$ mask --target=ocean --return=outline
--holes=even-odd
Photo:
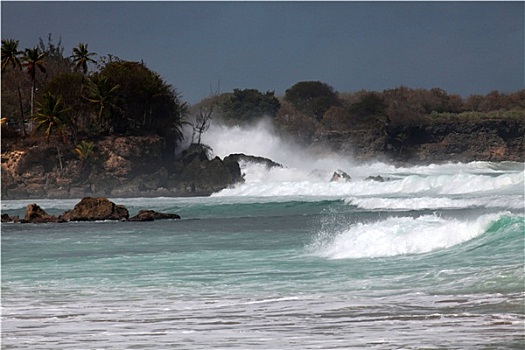
[[[180,214],[183,219],[148,222],[86,222],[51,224],[2,224],[2,349],[433,349],[521,349],[525,348],[524,213],[524,164],[480,162],[398,167],[384,162],[359,163],[334,156],[312,158],[267,135],[264,148],[254,134],[247,134],[231,145],[218,135],[239,130],[214,130],[208,140],[219,156],[238,151],[272,158],[286,167],[269,169],[259,164],[242,163],[246,182],[207,197],[185,198],[109,198],[115,203],[125,205],[133,216],[140,208]],[[35,202],[50,214],[61,214],[80,200],[2,200],[2,213],[23,215],[26,205]],[[331,174],[341,168],[353,178],[350,182],[330,182]],[[384,182],[365,180],[370,176],[382,175]]]

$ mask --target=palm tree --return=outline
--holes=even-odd
[[[47,142],[48,143],[53,133],[57,133],[63,144],[67,141],[65,129],[66,118],[70,108],[65,107],[62,100],[62,96],[58,95],[59,96],[54,95],[50,92],[48,92],[42,96],[42,102],[38,103],[37,107],[37,111],[33,116],[32,120],[36,125],[35,131],[38,132],[44,131]],[[63,169],[60,150],[57,142],[56,144],[57,153],[61,171]]]
[[[18,50],[19,41],[12,39],[2,39],[1,58],[1,69],[2,73],[9,65],[12,65],[13,69],[17,69],[21,70],[22,66],[21,67],[20,55],[22,52]],[[19,100],[20,110],[20,119],[24,137],[27,136],[24,120],[24,113],[23,108],[21,91],[20,86],[17,80],[17,87]]]
[[[94,143],[90,141],[82,141],[75,147],[74,151],[78,156],[81,161],[83,168],[85,165],[87,160],[92,157],[92,156],[94,152]]]
[[[73,54],[71,57],[74,63],[77,70],[82,70],[83,73],[80,92],[82,93],[84,85],[84,76],[86,76],[88,69],[88,63],[96,63],[96,61],[90,57],[97,54],[89,52],[87,48],[87,44],[79,43],[77,47],[73,48]]]
[[[77,47],[73,48],[73,54],[71,57],[73,60],[77,69],[82,70],[83,74],[86,75],[88,70],[88,63],[96,63],[96,61],[90,57],[96,55],[96,53],[88,52],[87,44],[79,43]]]
[[[31,115],[35,114],[34,113],[34,99],[36,91],[36,71],[39,70],[44,73],[46,72],[44,65],[45,63],[44,59],[45,57],[45,53],[41,53],[37,47],[30,49],[26,49],[23,58],[23,66],[26,67],[29,76],[32,82],[31,107]]]
[[[37,103],[37,110],[32,119],[35,123],[37,132],[44,130],[47,142],[49,142],[52,133],[56,133],[62,140],[64,144],[66,141],[65,125],[67,113],[69,112],[69,108],[65,107],[62,100],[62,96],[58,95],[59,96],[54,95],[50,92],[48,92],[42,96],[42,102]]]
[[[10,63],[14,69],[21,69],[21,62],[19,56],[22,52],[18,51],[18,45],[19,41],[11,39],[2,39],[1,58],[1,69],[3,72]]]
[[[114,106],[117,100],[117,91],[120,86],[111,84],[107,77],[100,75],[95,75],[91,81],[89,87],[88,97],[87,100],[97,105],[98,105],[99,109],[96,124],[103,129],[107,121],[104,118],[104,112],[106,108]]]

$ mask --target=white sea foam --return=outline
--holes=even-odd
[[[486,232],[492,223],[508,212],[484,215],[472,220],[445,219],[434,215],[426,215],[415,218],[409,217],[395,217],[372,223],[358,223],[334,234],[321,232],[312,247],[315,255],[331,259],[366,258],[395,256],[397,255],[425,253],[440,249],[448,248],[472,239]]]
[[[396,176],[385,182],[366,181],[362,178],[349,182],[331,182],[319,172],[308,174],[296,169],[267,169],[263,166],[247,164],[243,169],[246,182],[231,188],[226,189],[213,196],[322,196],[344,198],[360,196],[422,195],[426,197],[436,197],[450,195],[459,195],[518,194],[523,192],[525,173],[523,172],[498,175],[454,174],[430,175],[424,176],[418,175]]]
[[[309,196],[346,198],[360,196],[391,196],[414,195],[432,198],[446,197],[452,195],[475,195],[524,194],[524,164],[509,162],[498,163],[484,162],[433,164],[424,166],[400,167],[380,162],[358,163],[349,158],[333,154],[315,155],[290,143],[284,141],[275,135],[269,122],[263,121],[251,127],[240,127],[212,126],[204,136],[203,141],[212,147],[216,155],[224,157],[232,153],[242,153],[269,158],[282,164],[284,168],[267,169],[264,165],[249,163],[240,164],[246,182],[213,195],[217,197],[244,197]],[[345,171],[353,178],[351,183],[330,183],[331,175],[338,169]],[[379,175],[390,180],[382,183],[371,181],[363,181],[366,177]],[[439,199],[447,207],[455,207],[459,203],[446,199]],[[510,208],[521,208],[520,204],[513,203]],[[427,207],[442,207],[442,205],[433,206],[423,205]]]
[[[430,210],[445,209],[476,208],[493,208],[516,209],[524,209],[524,196],[516,195],[514,196],[492,196],[464,199],[459,199],[447,197],[431,197],[399,198],[371,197],[364,198],[356,197],[345,198],[347,204],[353,205],[366,210],[419,210],[426,209]]]

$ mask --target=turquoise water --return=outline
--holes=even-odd
[[[329,183],[330,170],[324,175],[290,168],[269,170],[253,164],[242,164],[247,183],[204,198],[159,198],[109,199],[127,206],[132,215],[143,208],[179,213],[183,220],[146,222],[108,222],[45,224],[2,224],[2,349],[365,349],[521,349],[525,348],[524,261],[524,180],[523,163],[479,163],[403,168],[378,163],[354,168],[352,183]],[[73,207],[78,200],[36,200],[49,213],[58,214]],[[21,215],[29,201],[2,201],[2,212]],[[392,181],[381,183],[364,181],[366,171],[380,173]]]

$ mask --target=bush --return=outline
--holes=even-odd
[[[285,91],[285,99],[289,102],[299,111],[310,116],[314,116],[320,121],[325,112],[333,106],[339,106],[340,104],[336,93],[330,85],[317,81],[304,81],[297,83],[293,86]]]

